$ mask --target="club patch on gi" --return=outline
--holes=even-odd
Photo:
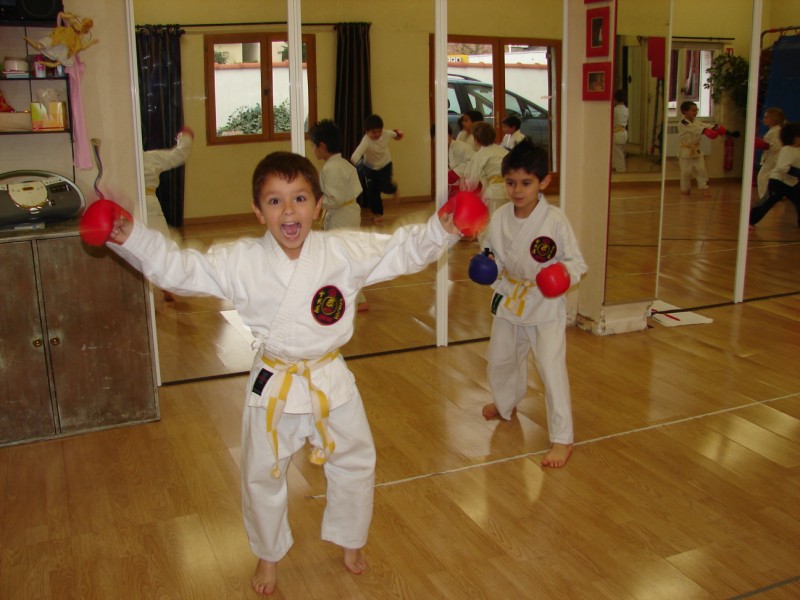
[[[553,239],[546,236],[541,236],[534,239],[530,247],[530,253],[532,258],[538,263],[544,263],[555,257],[557,253],[557,247],[556,243]]]
[[[326,286],[321,288],[315,293],[311,306],[312,315],[316,321],[325,326],[334,324],[342,318],[345,310],[345,303],[344,296],[336,286]]]

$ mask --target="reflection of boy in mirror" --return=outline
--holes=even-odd
[[[762,199],[767,192],[768,184],[772,170],[775,168],[778,154],[782,145],[780,137],[781,126],[785,123],[785,115],[783,109],[772,107],[766,109],[762,121],[765,126],[769,128],[762,138],[756,140],[756,150],[763,150],[760,161],[760,169],[757,178],[757,183],[758,197]]]
[[[447,129],[448,137],[448,198],[459,191],[461,181],[471,160],[475,153],[473,146],[465,142],[453,139],[450,129]],[[431,138],[435,138],[435,125],[432,125],[430,129]]]
[[[715,139],[718,135],[714,125],[710,125],[696,119],[698,112],[698,105],[691,101],[685,101],[679,106],[683,117],[678,125],[679,143],[678,155],[680,171],[680,186],[681,194],[688,195],[691,189],[691,178],[696,178],[698,187],[705,197],[709,197],[708,180],[703,156],[699,148],[701,139],[704,134],[711,139]]]
[[[459,122],[461,129],[456,138],[456,140],[470,144],[475,151],[479,150],[480,146],[475,140],[472,133],[473,125],[484,120],[483,114],[479,111],[475,110],[470,110],[461,115]]]
[[[756,205],[751,208],[749,222],[751,228],[764,218],[771,208],[784,198],[788,198],[793,204],[798,214],[798,226],[800,226],[800,122],[790,122],[783,125],[780,132],[780,139],[783,145],[779,151],[775,167],[770,173],[767,192]]]
[[[523,140],[525,139],[525,137],[520,130],[521,125],[521,121],[517,116],[511,115],[502,120],[502,129],[504,136],[500,145],[510,151],[514,147]]]
[[[627,129],[629,114],[628,108],[625,102],[625,94],[623,90],[616,90],[614,96],[613,129],[612,167],[614,171],[621,173],[626,172],[626,164],[625,147],[628,140],[628,131]]]

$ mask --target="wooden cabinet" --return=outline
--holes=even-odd
[[[72,223],[48,226],[48,233],[42,235],[6,234],[0,237],[0,282],[7,286],[0,308],[0,445],[14,443],[158,419],[158,409],[154,354],[148,323],[147,286],[142,276],[105,248],[91,248],[82,244]]]

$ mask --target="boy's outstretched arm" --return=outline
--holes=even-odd
[[[451,234],[460,234],[461,232],[455,224],[452,212],[445,212],[439,214],[439,218],[444,230]]]

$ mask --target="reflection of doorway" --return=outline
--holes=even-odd
[[[457,118],[467,110],[479,110],[497,131],[499,141],[502,137],[501,123],[504,118],[511,115],[519,117],[522,123],[521,131],[535,141],[546,146],[551,158],[551,169],[556,175],[554,183],[557,187],[558,159],[559,105],[556,92],[559,88],[558,66],[560,62],[561,42],[557,40],[494,38],[478,36],[448,36],[448,119],[452,130],[458,131]],[[433,91],[433,51],[431,50],[430,87]],[[430,118],[434,122],[433,92],[431,93]],[[499,99],[496,90],[505,90],[504,96]],[[501,110],[494,109],[499,103]]]

